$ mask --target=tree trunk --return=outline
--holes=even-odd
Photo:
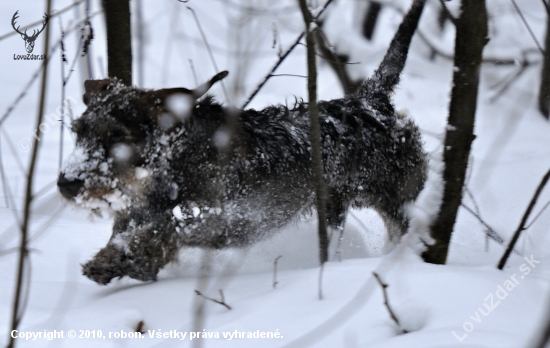
[[[109,77],[115,77],[121,80],[125,85],[132,85],[132,53],[131,36],[130,7],[129,0],[103,0],[103,6],[106,20],[107,38],[108,73]]]
[[[547,23],[545,45],[545,52],[541,77],[541,82],[539,92],[539,109],[543,116],[547,119],[549,119],[550,113],[550,52],[549,54],[550,46],[550,14],[547,18]]]
[[[482,52],[487,40],[487,14],[484,0],[462,0],[461,9],[461,16],[456,21],[455,57],[454,72],[448,123],[445,141],[444,159],[445,167],[443,174],[444,184],[443,198],[438,217],[431,227],[431,235],[435,240],[435,244],[429,246],[423,257],[427,262],[442,264],[446,262],[451,236],[461,202],[463,186],[472,142],[475,138],[474,131],[474,126]]]

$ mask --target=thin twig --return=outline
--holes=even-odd
[[[398,327],[400,327],[403,333],[407,333],[408,331],[401,328],[399,321],[397,317],[391,308],[389,302],[386,287],[387,289],[388,285],[382,282],[381,278],[379,276],[376,272],[372,272],[372,273],[382,288],[383,292],[384,300],[384,304],[386,307],[389,313],[392,320],[396,323]]]
[[[65,54],[65,50],[64,41],[65,33],[63,28],[62,19],[63,18],[59,17],[59,23],[61,36],[60,41],[61,50],[60,51],[60,62],[61,64],[60,69],[62,85],[61,88],[61,104],[62,106],[65,99],[65,94],[66,90],[65,87],[66,83],[65,78],[65,66],[64,66],[67,62]],[[61,116],[59,147],[58,172],[61,172],[63,157],[63,150],[64,128],[64,116],[65,112],[63,112]]]
[[[525,225],[536,203],[538,198],[543,190],[546,184],[550,178],[550,168],[542,179],[535,192],[525,212],[519,225],[512,238],[508,247],[502,257],[497,267],[501,271],[505,265],[507,260],[515,245],[522,231],[526,229]]]
[[[504,84],[502,88],[498,91],[491,97],[490,97],[488,102],[493,103],[499,99],[512,85],[527,69],[529,65],[529,61],[524,61],[521,65],[519,70],[510,78],[505,82],[503,82]]]
[[[138,77],[138,87],[144,88],[144,33],[143,35],[144,29],[143,13],[142,4],[142,0],[136,0],[135,5],[136,17],[137,25],[133,27],[136,29],[137,33],[136,47],[137,49],[137,60],[136,58]]]
[[[550,8],[548,4],[547,4],[545,0],[541,0],[541,2],[542,2],[545,9],[548,15],[549,17],[550,15]]]
[[[201,25],[199,20],[195,12],[191,7],[187,6],[186,6],[188,10],[190,10],[201,35],[203,41],[206,47],[210,57],[212,63],[216,73],[219,73],[220,71],[217,65],[210,46]],[[224,80],[220,81],[221,85],[226,101],[228,104],[230,100],[226,89],[223,81]]]
[[[276,258],[275,257],[273,268],[273,283],[272,285],[275,290],[277,283],[278,285],[277,276],[277,272],[278,260],[283,256],[281,255]]]
[[[316,43],[323,56],[327,56],[331,58],[327,59],[326,60],[334,71],[335,72],[346,95],[352,94],[357,88],[360,84],[353,81],[349,75],[345,67],[346,62],[341,58],[337,56],[335,52],[331,48],[330,42],[321,27],[319,26],[316,31]]]
[[[282,63],[301,41],[305,34],[303,31],[297,38],[294,42],[279,59],[276,64],[272,67],[271,71],[266,75],[265,79],[261,82],[243,105],[242,108],[245,109],[252,100],[264,86],[273,74]],[[328,0],[318,14],[315,16],[314,20],[317,20],[324,12],[333,0]]]
[[[195,289],[195,293],[199,296],[203,297],[205,299],[219,304],[224,306],[225,307],[230,310],[232,309],[225,301],[222,289],[219,290],[220,294],[221,300],[217,300],[206,296],[201,293],[200,291],[196,290]]]
[[[515,1],[516,0],[511,0],[512,3],[515,9],[519,15],[522,21],[527,29],[529,33],[539,50],[543,55],[544,56],[545,55],[545,51],[544,50],[538,41],[532,30]]]
[[[448,19],[456,26],[457,21],[456,19],[449,10],[445,4],[444,0],[439,0],[443,10]]]
[[[533,219],[530,223],[529,222],[525,228],[527,229],[531,227],[542,214],[550,205],[550,201],[548,201],[543,207],[540,211]]]
[[[483,220],[479,213],[474,211],[469,207],[463,203],[461,203],[461,206],[467,211],[473,215],[487,230],[486,235],[490,238],[497,242],[497,243],[502,244],[504,243],[504,239],[494,231],[494,229]]]
[[[6,177],[5,175],[3,163],[2,149],[1,144],[1,136],[0,138],[0,177],[2,181],[2,184],[3,192],[5,200],[6,208],[9,208],[10,206],[8,192]]]
[[[271,77],[292,77],[307,78],[307,76],[295,74],[272,74]]]
[[[8,179],[4,171],[3,165],[3,163],[1,168],[0,166],[0,174],[4,183],[5,183],[4,187],[8,203],[9,201],[8,207],[12,213],[13,216],[20,229],[21,226],[21,219],[16,208],[16,205],[14,201],[14,197],[11,191],[8,181]],[[0,130],[1,132],[4,128],[0,126]],[[7,138],[5,135],[4,133],[4,137]]]
[[[190,68],[193,76],[195,87],[198,87],[199,84],[196,72],[193,61],[192,59],[187,60],[189,61]]]
[[[279,57],[282,55],[283,50],[282,45],[282,41],[276,22],[274,22],[272,23],[273,31],[273,43],[272,48],[278,47],[277,48],[277,53]]]
[[[21,228],[21,237],[17,278],[15,292],[15,297],[13,303],[11,323],[11,328],[10,332],[17,330],[23,314],[20,308],[24,274],[24,270],[27,262],[27,241],[31,210],[31,206],[33,199],[33,192],[34,174],[36,166],[39,145],[38,140],[34,137],[32,151],[29,168],[26,180],[26,184],[24,208],[23,221]],[[49,62],[49,57],[45,56],[43,62],[41,91],[35,129],[37,130],[42,121],[42,116],[44,112],[46,100],[46,95],[48,72],[47,66]],[[44,53],[47,54],[50,42],[50,30],[51,26],[47,25],[45,33]],[[10,335],[8,348],[13,348],[15,344],[15,336]],[[48,0],[46,11],[47,15],[51,15],[51,6],[52,0]]]
[[[13,142],[9,136],[9,134],[1,124],[0,126],[0,131],[4,137],[7,143],[9,149],[12,155],[21,174],[25,175],[26,171],[22,162],[20,158],[19,159],[20,153],[18,153]]]

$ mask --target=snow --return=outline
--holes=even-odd
[[[168,97],[166,100],[167,108],[178,117],[179,120],[182,121],[189,117],[191,110],[193,106],[194,100],[191,96],[179,93]]]
[[[431,50],[417,34],[401,82],[394,94],[395,105],[419,125],[431,161],[427,184],[416,203],[410,207],[411,231],[395,247],[389,243],[381,220],[372,210],[352,211],[348,218],[338,254],[336,234],[332,237],[330,259],[323,270],[323,300],[318,299],[319,269],[315,218],[301,220],[283,228],[274,236],[247,249],[210,251],[193,248],[183,249],[179,262],[162,269],[157,282],[143,283],[124,278],[102,288],[81,275],[81,264],[90,259],[111,237],[112,219],[90,218],[90,210],[68,206],[56,191],[60,137],[57,119],[69,120],[60,91],[59,51],[52,55],[46,109],[47,118],[38,135],[41,139],[32,210],[26,289],[28,293],[19,334],[30,333],[29,339],[17,338],[17,347],[195,347],[326,347],[531,347],[547,315],[550,273],[549,211],[545,209],[535,222],[530,223],[550,199],[550,190],[546,189],[503,272],[495,268],[505,247],[485,238],[485,227],[465,209],[460,209],[451,244],[448,266],[425,264],[418,255],[426,227],[432,220],[441,195],[441,158],[453,69],[451,61],[439,56],[430,61]],[[502,93],[503,83],[515,75],[520,66],[483,66],[474,140],[464,204],[479,214],[507,243],[550,162],[550,124],[536,111],[541,56],[510,1],[488,0],[491,39],[485,50],[485,56],[534,62]],[[254,1],[257,10],[239,11],[234,5],[247,2],[197,1],[166,1],[144,2],[145,61],[144,88],[195,87],[192,63],[199,82],[216,74],[187,5],[195,10],[221,69],[231,71],[225,81],[231,100],[226,102],[219,82],[208,91],[229,104],[240,106],[277,60],[277,47],[272,48],[274,23],[278,33],[276,46],[288,47],[304,27],[294,1]],[[0,340],[4,344],[8,340],[16,276],[17,250],[27,167],[37,105],[39,84],[35,83],[1,126],[1,164],[9,192],[0,196]],[[341,0],[330,6],[325,26],[329,40],[336,50],[350,55],[352,77],[367,77],[376,67],[402,17],[395,8],[406,9],[410,1],[394,0],[383,10],[373,43],[360,39],[357,20],[358,2]],[[0,40],[0,113],[10,107],[41,62],[14,60],[13,55],[25,52],[19,34]],[[251,103],[253,109],[306,97],[306,81],[293,76],[273,77]],[[441,35],[434,33],[437,1],[431,1],[420,23],[420,33],[443,52],[452,52],[454,29],[449,23]],[[11,32],[10,19],[18,9],[22,25],[42,18],[44,5],[30,2],[2,2],[0,34]],[[92,17],[94,33],[91,49],[94,78],[105,77],[105,44],[102,16]],[[544,42],[546,13],[540,0],[517,1],[539,41]],[[324,100],[341,96],[340,84],[326,63],[319,59],[319,97]],[[62,139],[64,165],[71,163],[101,167],[81,149],[75,147],[67,126]],[[73,116],[84,111],[81,67],[78,63],[66,89],[65,99],[71,99]],[[299,46],[275,73],[301,75],[305,74],[305,48]],[[399,326],[390,319],[381,288],[371,273],[376,272],[386,284],[390,306],[400,321]],[[66,56],[72,61],[78,37],[72,32],[65,37]],[[195,290],[220,301],[220,288],[230,309],[196,295]],[[51,19],[52,39],[59,38],[59,21]],[[72,10],[62,15],[64,27],[70,27],[74,14]],[[143,321],[143,338],[122,337],[134,335],[139,322]],[[458,0],[446,1],[452,13],[459,13]],[[197,306],[205,306],[202,326],[196,318]],[[144,179],[151,174],[138,167],[135,178]],[[41,54],[44,32],[38,39],[34,53]],[[175,219],[186,219],[178,205],[173,210]],[[125,202],[115,194],[111,203],[113,209]],[[70,4],[69,0],[58,0],[54,4],[59,10]],[[255,336],[279,334],[279,338],[237,338]],[[198,333],[220,338],[190,339]],[[274,288],[274,260],[282,255],[277,263],[276,284]],[[177,100],[173,107],[185,111],[186,105]],[[215,145],[224,146],[225,134],[221,134]],[[190,213],[197,217],[203,208],[195,207]],[[92,2],[92,12],[99,8],[98,2]],[[120,235],[119,247],[127,246]],[[73,329],[78,337],[67,337]],[[64,338],[51,337],[62,332]]]

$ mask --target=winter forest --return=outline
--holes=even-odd
[[[0,3],[0,346],[11,347],[550,347],[550,186],[550,14],[548,0],[21,0]]]

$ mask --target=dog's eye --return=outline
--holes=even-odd
[[[79,118],[80,119],[77,119],[71,123],[71,131],[75,133],[76,134],[81,134],[85,133],[86,129],[86,126],[84,122]]]

